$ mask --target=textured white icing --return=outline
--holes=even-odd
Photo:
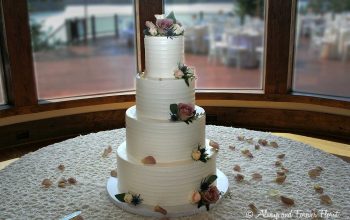
[[[193,191],[199,189],[202,179],[212,174],[216,174],[216,153],[212,150],[208,150],[210,153],[211,159],[204,163],[200,161],[195,161],[191,159],[179,162],[159,163],[152,165],[143,165],[140,160],[135,159],[126,152],[126,142],[119,146],[117,153],[118,187],[121,192],[132,192],[140,194],[144,204],[167,206],[186,204],[190,203],[189,196]]]
[[[205,115],[202,115],[191,123],[187,124],[181,121],[176,122],[168,120],[158,120],[147,118],[138,118],[136,112],[136,107],[134,106],[126,110],[126,127],[127,131],[126,134],[127,150],[128,154],[138,159],[141,159],[147,156],[153,156],[159,162],[168,162],[186,160],[190,157],[192,150],[200,144],[201,146],[205,146]],[[205,113],[205,111],[200,107],[196,106],[197,113]]]
[[[159,37],[145,36],[144,40],[145,50],[145,72],[147,77],[156,78],[173,78],[174,71],[177,67],[179,62],[184,63],[184,40],[183,36],[179,36],[170,38],[166,37]]]
[[[169,108],[170,104],[177,103],[188,103],[195,104],[195,80],[189,80],[189,87],[183,79],[162,79],[164,80],[156,79],[145,78],[137,76],[136,79],[136,89],[137,91],[136,96],[137,116],[141,118],[144,117],[156,119],[169,119]]]

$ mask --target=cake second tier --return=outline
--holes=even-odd
[[[127,150],[128,154],[140,160],[148,156],[153,156],[157,162],[169,162],[187,160],[191,158],[191,154],[194,149],[198,147],[198,145],[205,146],[205,110],[196,105],[196,112],[200,114],[196,120],[191,123],[187,124],[185,122],[181,121],[159,120],[147,118],[138,118],[136,112],[137,110],[135,105],[126,111],[126,136]]]
[[[195,80],[189,80],[189,85],[187,85],[183,79],[155,79],[144,77],[136,76],[136,96],[137,116],[140,118],[144,118],[161,119],[166,120],[170,118],[169,111],[170,104],[174,104],[183,103],[195,105]]]

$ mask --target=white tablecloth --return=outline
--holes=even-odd
[[[245,219],[249,204],[254,203],[257,208],[271,214],[294,213],[291,219],[299,219],[295,212],[300,209],[299,213],[310,213],[314,209],[340,213],[341,217],[327,219],[350,219],[350,165],[342,160],[336,157],[304,144],[266,133],[235,128],[212,126],[207,126],[207,137],[220,142],[221,148],[217,161],[217,166],[228,176],[230,184],[230,196],[226,196],[219,205],[209,211],[187,219]],[[125,212],[118,208],[109,200],[106,190],[106,182],[110,175],[110,171],[116,167],[116,148],[125,140],[125,129],[118,129],[81,136],[43,148],[35,152],[26,155],[9,166],[0,171],[0,219],[57,219],[78,210],[82,211],[83,219],[146,219]],[[277,154],[287,154],[282,162],[289,171],[285,183],[281,185],[275,184],[276,170],[275,163]],[[240,135],[257,142],[259,138],[264,138],[270,141],[275,141],[279,144],[279,148],[263,147],[259,150],[254,150],[254,145],[237,139]],[[333,201],[333,205],[324,205],[320,204],[319,194],[312,189],[315,184],[319,184],[325,189],[323,193],[330,196]],[[61,177],[75,177],[79,183],[60,189],[56,184]],[[278,196],[272,196],[271,191],[295,199],[295,205],[291,207],[282,204]],[[308,175],[308,171],[317,166],[321,166],[325,169],[317,179],[311,179]],[[240,164],[245,180],[237,183],[234,176],[238,173],[232,170],[235,164]],[[41,181],[47,177],[54,182],[50,188],[46,189],[41,186]],[[106,159],[101,156],[104,149],[110,145],[114,151]],[[241,149],[249,149],[255,157],[251,159],[247,158],[241,153]],[[258,172],[263,176],[261,181],[252,180],[251,173]],[[56,168],[61,164],[65,164],[65,169],[62,173]],[[235,146],[236,150],[231,150],[228,146]],[[261,215],[259,219],[264,219]]]

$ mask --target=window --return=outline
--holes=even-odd
[[[293,90],[297,92],[309,93],[350,98],[350,76],[349,72],[350,68],[350,0],[345,0],[341,1],[335,0],[322,1],[316,0],[304,1],[298,0],[298,7],[296,37],[295,47],[296,47],[294,70]]]
[[[186,64],[195,67],[198,78],[196,87],[200,89],[262,89],[262,78],[263,54],[264,48],[263,44],[264,28],[264,0],[221,0],[217,1],[211,0],[199,0],[183,1],[165,0],[165,10],[166,14],[173,10],[177,18],[185,27],[185,59]]]
[[[135,32],[132,0],[122,2],[117,0],[103,1],[74,1],[52,0],[42,1],[28,0],[32,45],[38,94],[39,99],[47,99],[100,94],[134,90],[134,76],[136,72],[136,61],[134,39]]]

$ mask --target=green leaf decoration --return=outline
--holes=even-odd
[[[198,206],[197,207],[199,208],[204,205],[202,200],[201,199],[198,203]]]
[[[124,198],[126,193],[122,193],[120,194],[116,194],[115,196],[119,201],[124,202],[125,202]]]
[[[187,86],[189,87],[189,83],[188,78],[186,78],[184,79]]]
[[[217,179],[217,176],[215,175],[211,175],[211,176],[207,178],[207,182],[209,186],[210,185]]]
[[[174,20],[173,21],[175,25],[176,21],[175,15],[173,11],[171,11],[166,18]]]
[[[170,110],[172,114],[177,115],[178,111],[178,105],[176,104],[171,104],[170,106]]]

